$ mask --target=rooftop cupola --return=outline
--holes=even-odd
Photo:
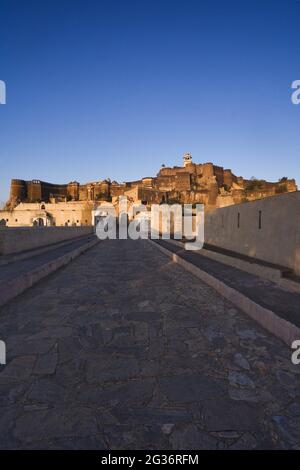
[[[183,166],[185,167],[190,164],[192,163],[192,157],[190,153],[185,153],[183,157]]]

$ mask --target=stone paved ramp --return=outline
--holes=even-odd
[[[265,308],[270,310],[280,317],[290,322],[300,328],[300,294],[295,292],[291,292],[271,281],[260,277],[237,268],[209,258],[201,254],[201,251],[194,251],[186,250],[182,247],[160,239],[157,243],[172,252],[180,255],[180,257],[198,267],[223,282],[230,287],[240,292],[252,300]]]
[[[0,284],[13,280],[19,276],[42,266],[49,262],[54,261],[58,258],[84,245],[95,237],[95,235],[88,235],[86,236],[72,239],[53,247],[47,246],[48,250],[36,255],[33,253],[38,250],[32,250],[33,256],[0,266]],[[3,258],[9,259],[9,255]]]
[[[0,369],[0,448],[59,449],[205,449],[300,448],[300,367],[291,364],[291,350],[269,334],[207,286],[165,257],[146,241],[125,241],[116,240],[101,243],[0,310],[0,338],[7,342],[8,365]]]

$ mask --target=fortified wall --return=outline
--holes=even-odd
[[[64,184],[54,184],[37,180],[28,181],[16,179],[11,180],[10,198],[6,206],[7,214],[0,214],[0,224],[19,226],[26,223],[30,225],[40,219],[50,225],[83,225],[91,223],[89,212],[94,205],[102,201],[115,203],[119,196],[125,196],[130,203],[142,203],[149,206],[154,203],[204,204],[207,210],[211,210],[245,202],[296,191],[297,187],[294,179],[283,178],[277,182],[270,182],[254,179],[248,180],[236,175],[229,169],[225,169],[212,163],[193,163],[191,155],[187,153],[183,158],[182,166],[167,167],[163,165],[155,177],[145,177],[141,179],[120,184],[109,179],[84,184],[74,181]],[[33,213],[32,204],[38,204]],[[13,213],[19,208],[18,214]]]
[[[100,200],[106,200],[109,196],[111,183],[107,181],[98,182],[81,185],[77,182],[71,182],[67,184],[55,184],[44,182],[39,180],[25,181],[26,180],[13,179],[11,182],[10,196],[9,201],[13,203],[18,202],[34,203],[37,202],[50,202],[51,199],[55,199],[60,202],[67,200],[81,201]]]

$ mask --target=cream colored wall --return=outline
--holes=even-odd
[[[84,202],[60,202],[58,203],[49,203],[45,204],[41,203],[21,203],[12,211],[0,211],[0,220],[5,219],[7,227],[13,227],[32,226],[35,219],[40,218],[47,220],[47,225],[66,226],[64,224],[81,226],[82,225],[92,225],[92,214],[93,204]]]
[[[294,269],[296,273],[300,275],[300,192],[298,191],[249,202],[213,210],[205,213],[205,241],[210,244],[263,260]],[[261,211],[262,226],[259,230],[259,211]],[[240,216],[240,227],[237,226],[238,212]]]
[[[19,253],[28,250],[50,245],[55,243],[72,239],[93,233],[93,227],[89,226],[85,226],[81,227],[36,227],[0,228],[0,255],[4,255],[14,253]]]

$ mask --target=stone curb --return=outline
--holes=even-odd
[[[98,238],[89,241],[85,244],[63,255],[58,258],[46,263],[41,266],[23,274],[20,276],[10,281],[0,285],[0,307],[4,305],[11,300],[35,284],[40,280],[67,264],[84,252],[91,248],[99,242]]]
[[[24,252],[7,255],[0,255],[0,266],[6,266],[9,264],[24,260],[37,255],[47,252],[52,251],[56,249],[69,244],[73,242],[93,235],[91,234],[87,235],[84,235],[70,239],[48,245],[30,250]],[[9,257],[9,259],[5,259],[5,257]]]
[[[285,342],[290,347],[293,341],[300,338],[300,329],[288,321],[283,319],[272,311],[261,306],[243,294],[227,285],[221,281],[189,262],[150,239],[148,239],[150,243],[166,255],[175,262],[213,288],[220,294],[243,311],[267,330]]]
[[[228,265],[257,276],[267,279],[279,285],[279,286],[292,292],[300,293],[300,284],[290,279],[282,277],[282,273],[279,268],[267,267],[246,261],[234,258],[227,255],[216,252],[214,252],[204,248],[201,249],[201,255],[219,262]],[[176,240],[170,239],[166,241],[180,247],[182,249],[184,249],[184,244]]]

